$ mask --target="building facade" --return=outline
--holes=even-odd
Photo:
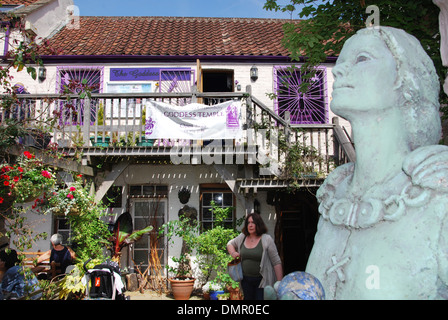
[[[75,99],[77,114],[61,114],[64,130],[52,132],[52,141],[58,144],[60,149],[69,154],[74,153],[73,138],[76,134],[84,136],[82,147],[82,164],[90,169],[99,200],[114,199],[109,205],[109,223],[113,223],[121,213],[131,212],[136,230],[152,224],[156,227],[176,218],[186,205],[196,211],[198,220],[204,228],[214,225],[210,210],[212,200],[221,207],[235,207],[228,222],[234,222],[254,210],[261,214],[280,250],[286,272],[303,269],[312,246],[318,216],[317,203],[313,194],[334,164],[330,164],[336,156],[334,116],[329,107],[333,79],[331,72],[335,59],[331,57],[319,67],[315,75],[309,80],[296,67],[301,63],[291,61],[282,45],[282,24],[291,21],[273,19],[149,17],[78,17],[72,2],[60,0],[34,2],[40,6],[25,14],[35,32],[43,37],[55,51],[43,50],[41,54],[46,68],[37,82],[24,72],[15,73],[13,81],[24,84],[37,110],[46,96],[58,97],[72,84],[71,93],[76,94],[76,90],[88,87],[92,94],[90,100]],[[240,102],[243,137],[230,141],[232,153],[242,148],[241,159],[234,153],[231,161],[204,161],[204,148],[214,139],[175,139],[159,137],[146,146],[141,144],[145,115],[152,101],[162,101],[178,108],[193,103],[213,106],[227,100]],[[250,161],[251,154],[247,149],[249,132],[265,123],[265,119],[295,141],[302,139],[304,143],[314,147],[326,162],[314,165],[310,176],[302,178],[294,193],[288,193],[289,182],[273,172],[264,172],[259,155],[255,155],[256,161]],[[136,263],[146,265],[151,246],[148,236],[123,253],[122,264],[131,267]],[[70,229],[63,217],[46,217],[37,229],[49,233],[61,232],[69,238]],[[165,240],[157,245],[163,265],[169,263],[169,257],[179,255],[181,244],[167,250]],[[174,163],[172,149],[188,146],[185,150],[199,150],[202,154],[187,153],[188,163]],[[191,192],[188,203],[182,203],[177,195],[182,188]],[[303,94],[298,86],[305,81],[310,82],[310,88]],[[43,241],[35,246],[42,251],[49,248],[49,242]],[[257,152],[266,147],[264,140],[256,140]],[[214,150],[216,159],[224,159],[227,154]],[[59,101],[51,104],[51,108],[58,110],[64,104]],[[300,129],[305,133],[293,136],[290,129]],[[94,145],[107,137],[110,141],[100,147]],[[29,10],[33,0],[23,4]],[[340,124],[348,128],[347,124],[341,120]],[[167,136],[172,128],[166,127]]]

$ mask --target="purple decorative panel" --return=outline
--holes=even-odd
[[[103,90],[103,79],[104,67],[82,66],[66,66],[62,67],[57,67],[56,93],[61,93],[65,91],[69,93],[78,94],[86,89],[91,90],[92,93],[101,93]],[[60,124],[70,124],[74,125],[83,123],[84,115],[84,101],[75,99],[72,99],[68,104],[65,102],[61,102],[59,106],[61,115]],[[93,124],[96,118],[96,105],[95,101],[91,101],[91,124]]]
[[[194,77],[193,70],[189,69],[182,68],[180,69],[160,69],[159,78],[159,92],[165,92],[169,93],[174,92],[191,92],[191,86],[193,85],[193,81]]]
[[[290,111],[291,124],[324,124],[328,122],[327,99],[326,72],[326,68],[318,67],[314,76],[308,79],[301,71],[299,67],[292,67],[282,66],[280,67],[274,67],[274,79],[276,99],[275,104],[277,114],[284,118],[285,112]],[[301,83],[308,83],[308,89],[303,93],[300,89]]]

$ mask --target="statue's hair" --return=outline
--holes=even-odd
[[[412,151],[419,147],[427,145],[437,144],[441,137],[441,123],[439,111],[440,105],[439,101],[440,83],[433,62],[424,50],[419,41],[413,36],[400,29],[382,26],[378,28],[368,28],[359,30],[357,34],[373,34],[383,40],[395,59],[397,67],[397,77],[395,89],[401,91],[402,93],[398,102],[405,117],[405,125],[402,127],[408,129],[409,145]]]

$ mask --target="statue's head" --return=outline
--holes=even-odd
[[[335,113],[349,120],[358,115],[365,118],[372,114],[376,116],[386,114],[387,109],[398,107],[403,117],[403,123],[397,123],[397,128],[407,130],[408,142],[411,150],[424,146],[438,143],[441,133],[439,109],[439,94],[440,86],[433,62],[426,53],[416,38],[400,29],[388,27],[362,29],[346,41],[335,66],[333,72],[335,78],[333,96],[331,107]]]

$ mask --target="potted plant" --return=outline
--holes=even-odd
[[[210,287],[210,300],[218,300],[218,295],[225,294],[224,287],[219,281],[220,280],[215,279],[212,283]]]
[[[242,300],[242,292],[240,289],[240,283],[235,281],[232,279],[228,273],[221,275],[221,279],[225,282],[226,286],[226,290],[229,294],[229,299],[232,300]]]
[[[173,220],[161,226],[159,230],[159,235],[165,234],[168,244],[174,244],[174,236],[180,237],[182,240],[182,248],[179,257],[172,257],[173,264],[168,267],[168,273],[175,274],[168,279],[170,283],[173,295],[176,300],[188,300],[190,297],[194,287],[195,279],[192,275],[192,271],[190,263],[190,255],[195,247],[199,226],[196,220],[180,217],[180,220]]]
[[[105,135],[103,140],[103,136],[98,136],[96,137],[90,137],[90,140],[92,144],[92,146],[99,147],[108,147],[110,142],[110,137]]]
[[[230,294],[228,293],[222,293],[217,295],[217,300],[229,300],[230,298]]]
[[[202,286],[202,290],[203,296],[205,300],[209,300],[210,298],[210,290],[212,283],[213,282],[209,281],[207,282]]]
[[[110,142],[110,138],[107,132],[104,132],[104,134],[100,134],[95,137],[90,137],[90,140],[93,146],[104,147],[108,147]],[[99,126],[103,126],[104,124],[104,107],[102,103],[101,103],[98,109],[98,116],[97,125]]]

